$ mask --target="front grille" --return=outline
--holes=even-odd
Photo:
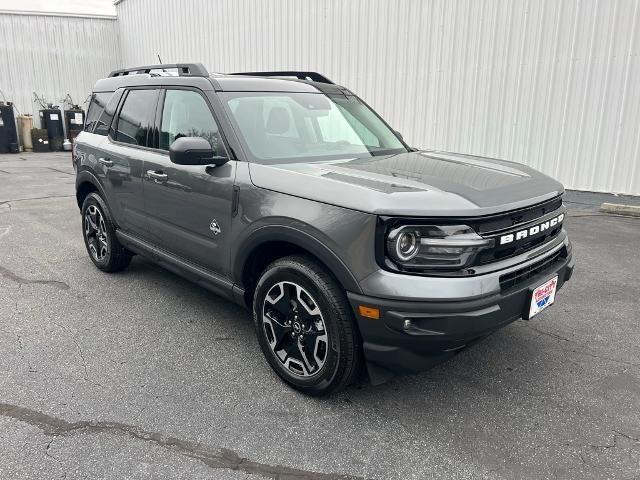
[[[493,215],[485,217],[478,221],[472,222],[472,226],[481,236],[491,235],[495,233],[510,229],[533,221],[559,209],[562,207],[562,196],[559,196],[536,205],[505,213]]]
[[[475,260],[475,265],[483,265],[517,256],[527,252],[554,239],[562,231],[562,222],[558,223],[544,230],[540,229],[536,234],[530,235],[523,239],[517,240],[504,244],[500,244],[500,237],[510,234],[514,235],[518,232],[551,220],[566,212],[566,208],[562,204],[562,198],[552,200],[525,210],[511,212],[486,219],[472,227],[485,238],[491,238],[495,240],[494,247],[481,252]]]
[[[525,241],[518,242],[514,245],[500,246],[498,242],[499,235],[495,236],[496,242],[496,247],[480,253],[475,263],[477,265],[483,265],[497,261],[517,256],[546,243],[550,241],[560,233],[562,226],[547,230],[545,234],[540,234]]]
[[[550,270],[567,257],[567,252],[565,246],[553,254],[543,259],[522,268],[500,276],[499,280],[502,291],[514,287],[539,274],[547,270]]]

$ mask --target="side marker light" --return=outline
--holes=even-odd
[[[364,317],[372,319],[376,319],[376,320],[380,318],[380,313],[379,309],[376,308],[359,305],[358,309],[361,316]]]

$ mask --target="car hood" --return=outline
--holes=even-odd
[[[283,163],[272,165],[250,164],[251,181],[259,187],[312,200],[379,215],[417,216],[469,216],[486,215],[524,207],[547,200],[564,192],[563,185],[549,177],[523,165],[496,159],[438,151],[418,151],[399,154],[366,158],[353,158],[316,162]]]

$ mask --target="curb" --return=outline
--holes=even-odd
[[[634,217],[640,217],[640,206],[620,204],[606,203],[602,203],[600,207],[601,212]]]

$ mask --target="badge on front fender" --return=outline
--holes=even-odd
[[[221,231],[221,229],[216,219],[213,219],[210,224],[209,228],[212,232],[214,235],[218,235]]]

